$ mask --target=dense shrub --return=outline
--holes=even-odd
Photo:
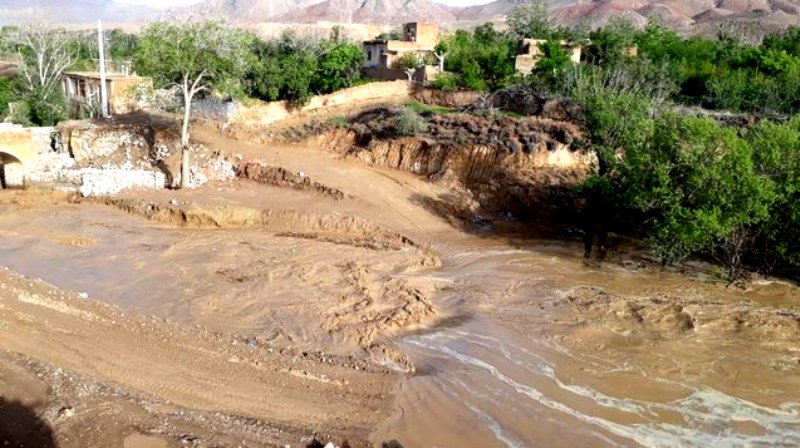
[[[413,112],[404,112],[395,119],[395,128],[398,135],[405,136],[415,136],[426,131],[427,125],[426,121],[419,115]]]

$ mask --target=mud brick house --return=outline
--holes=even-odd
[[[65,94],[72,111],[76,113],[82,112],[92,114],[100,109],[100,89],[101,83],[100,72],[68,72],[63,75],[62,81]],[[106,75],[106,83],[108,95],[108,112],[113,115],[131,112],[137,108],[133,93],[134,89],[138,86],[144,86],[152,88],[153,82],[151,78],[143,77],[125,72],[119,73],[110,73]]]
[[[406,54],[412,54],[424,59],[429,59],[433,54],[439,39],[439,28],[435,24],[419,22],[403,24],[403,40],[372,40],[363,42],[365,61],[364,69],[367,76],[374,78],[390,80],[405,79],[407,75],[400,65],[400,61]]]

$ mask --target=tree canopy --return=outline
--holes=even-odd
[[[198,92],[212,88],[219,93],[236,96],[243,93],[243,79],[250,59],[249,46],[252,36],[242,31],[229,27],[218,21],[186,23],[157,22],[147,27],[140,36],[134,58],[134,67],[139,73],[153,77],[155,83],[160,86],[181,85],[188,80]]]

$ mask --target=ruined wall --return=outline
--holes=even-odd
[[[38,128],[28,128],[3,122],[0,126],[0,183],[3,188],[10,187],[25,187],[27,177],[34,167],[40,155],[50,151],[50,134],[53,129],[48,127]]]
[[[407,76],[404,70],[397,68],[386,68],[377,66],[373,68],[368,68],[364,70],[364,75],[370,78],[384,80],[397,81],[403,81],[407,80]]]
[[[239,103],[232,107],[226,104],[222,103],[216,108],[207,105],[199,117],[219,121],[222,116],[227,123],[242,125],[246,127],[255,128],[268,125],[297,116],[301,116],[332,107],[354,105],[361,105],[378,104],[384,102],[401,102],[408,101],[411,97],[411,88],[408,81],[401,81],[376,82],[346,89],[327,95],[317,96],[311,99],[307,105],[299,109],[293,108],[287,101],[261,102],[251,105],[246,105]]]

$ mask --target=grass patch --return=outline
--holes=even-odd
[[[350,87],[355,87],[372,83],[378,82],[382,82],[383,80],[376,78],[360,78],[356,80],[355,80]]]
[[[342,116],[333,116],[335,117],[331,117],[326,120],[326,124],[341,128],[346,127],[350,124],[347,118]]]
[[[413,102],[405,105],[407,109],[422,115],[440,115],[454,113],[454,110],[446,107],[428,105],[420,103]]]

